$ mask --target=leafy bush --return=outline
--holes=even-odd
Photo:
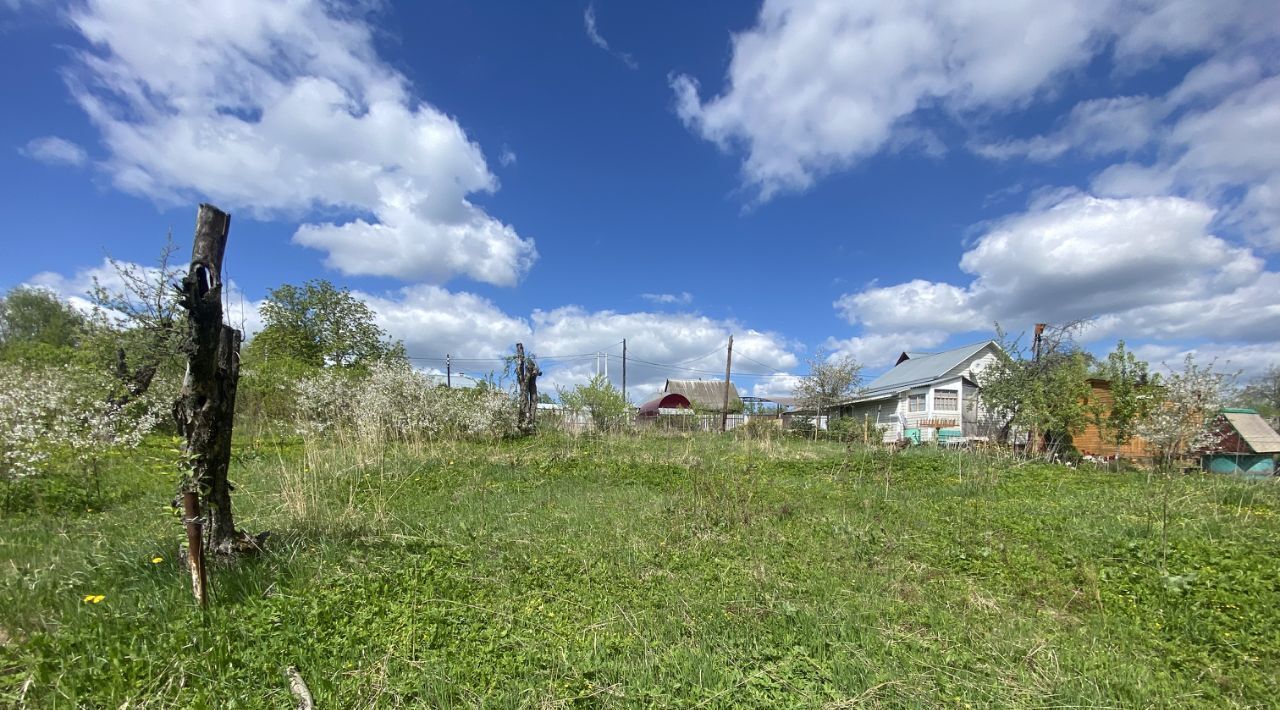
[[[558,389],[558,395],[565,408],[574,413],[588,413],[596,431],[610,431],[620,429],[626,422],[627,403],[621,392],[605,377],[597,374],[587,385],[577,385],[570,390]]]
[[[799,436],[806,437],[812,437],[816,426],[814,418],[807,416],[795,416],[791,418],[788,431]]]
[[[782,430],[777,419],[771,418],[751,417],[743,425],[736,427],[733,431],[749,438],[761,440],[770,440],[781,434]]]

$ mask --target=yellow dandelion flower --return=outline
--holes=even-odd
[[[101,602],[105,599],[105,595],[95,595],[92,594],[84,596],[83,600],[86,603],[91,603],[96,604]]]
[[[163,558],[159,556],[158,556],[151,558],[151,563],[154,564],[159,564],[163,562]]]

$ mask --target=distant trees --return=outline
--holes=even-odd
[[[807,362],[810,373],[800,379],[793,391],[797,403],[806,408],[814,408],[816,415],[815,434],[824,412],[829,410],[855,394],[860,387],[862,365],[849,355],[829,356],[825,350],[819,349]]]
[[[1239,398],[1241,404],[1254,409],[1271,421],[1273,427],[1280,427],[1280,365],[1273,364],[1264,372],[1255,378],[1241,390]]]
[[[1087,401],[1090,389],[1088,382],[1088,359],[1074,342],[1073,335],[1083,326],[1079,322],[1065,325],[1045,327],[1030,352],[1016,339],[1010,340],[997,324],[997,330],[1005,356],[977,375],[984,403],[991,412],[1004,421],[1002,436],[1007,437],[1013,428],[1029,431],[1029,446],[1035,451],[1044,442],[1053,452],[1070,444],[1071,432],[1081,429],[1089,420]]]
[[[402,343],[391,341],[386,332],[376,324],[374,311],[345,288],[338,288],[326,280],[310,280],[299,286],[286,284],[270,291],[260,310],[265,328],[251,340],[250,349],[257,358],[265,360],[285,358],[310,367],[366,367],[385,360],[403,360],[405,355]]]
[[[71,359],[74,348],[81,344],[86,334],[88,325],[86,317],[49,290],[19,286],[0,298],[0,359],[51,362],[65,362]]]

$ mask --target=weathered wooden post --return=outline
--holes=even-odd
[[[237,535],[233,519],[228,476],[235,400],[238,380],[240,332],[223,323],[221,271],[230,221],[229,215],[210,205],[200,204],[189,271],[179,286],[179,305],[187,311],[186,333],[180,346],[187,356],[187,369],[182,388],[174,407],[174,414],[179,430],[186,439],[186,466],[180,490],[198,495],[197,518],[202,507],[206,518],[204,547],[217,554],[233,554]],[[201,556],[189,551],[188,560],[197,565]],[[197,571],[193,566],[193,582]]]
[[[202,534],[202,524],[200,516],[200,508],[197,493],[191,490],[184,490],[182,494],[182,514],[187,536],[187,561],[191,577],[193,594],[198,604],[203,610],[207,605],[207,575],[204,562]]]
[[[542,374],[534,358],[526,358],[522,343],[516,343],[516,375],[519,388],[518,403],[518,426],[522,434],[528,435],[536,432],[536,416],[538,400],[536,379]]]

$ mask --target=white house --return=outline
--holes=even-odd
[[[978,343],[938,353],[902,353],[893,367],[870,383],[858,395],[839,406],[839,416],[869,419],[885,430],[885,441],[896,441],[905,436],[926,440],[937,438],[940,430],[949,435],[969,437],[991,435],[992,423],[981,403],[977,374],[1003,355],[995,340]]]

